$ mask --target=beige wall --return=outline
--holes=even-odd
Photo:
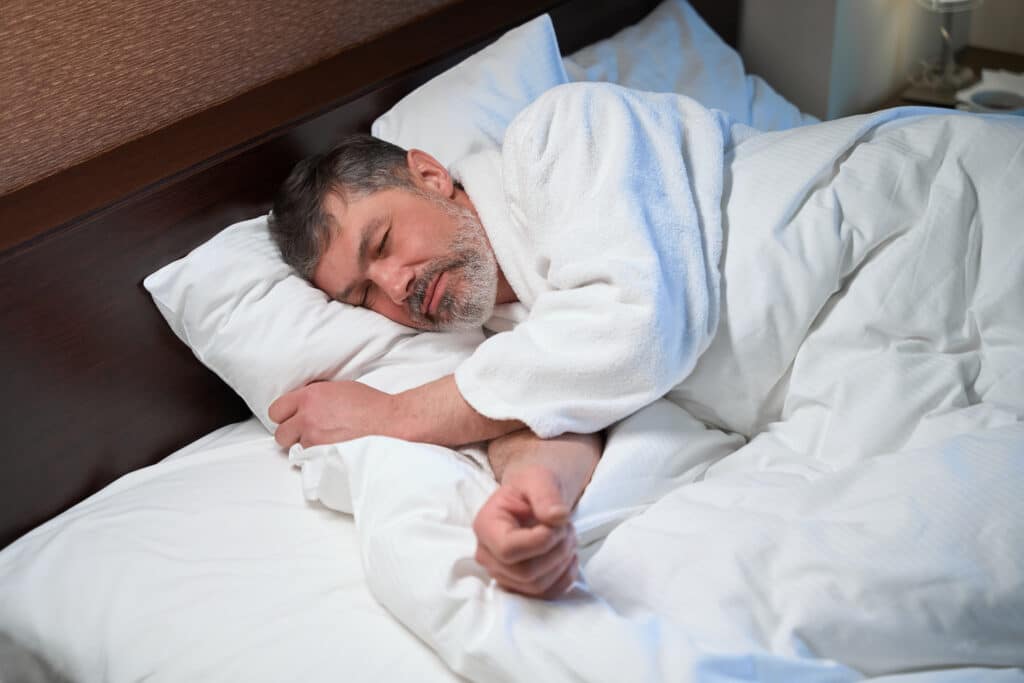
[[[803,109],[821,118],[834,118],[877,108],[905,87],[909,74],[920,61],[937,56],[939,49],[939,16],[920,7],[912,0],[746,0],[743,11],[740,46],[749,70],[763,76],[781,93]],[[954,45],[966,44],[970,15],[957,15],[954,27]]]
[[[968,43],[974,46],[1019,54],[1024,54],[1024,0],[988,0],[972,14]]]
[[[0,0],[0,195],[6,193],[224,101],[264,83],[295,72],[453,0],[305,0],[300,2],[265,0]]]
[[[748,71],[764,78],[778,91],[802,110],[823,118],[827,110],[832,45],[836,6],[833,0],[745,0],[742,11],[740,34],[740,51]]]

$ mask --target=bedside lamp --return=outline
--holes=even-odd
[[[941,14],[942,22],[940,29],[941,47],[939,62],[924,64],[921,72],[911,78],[911,86],[903,94],[904,99],[948,106],[955,104],[957,91],[974,81],[973,71],[967,67],[957,67],[953,53],[952,38],[953,18],[955,14],[971,11],[981,5],[984,0],[917,0],[917,4],[933,12]]]

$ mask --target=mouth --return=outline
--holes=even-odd
[[[431,290],[425,298],[425,303],[429,316],[435,320],[444,294],[447,288],[448,271],[443,271],[435,280]]]
[[[439,285],[442,279],[446,274],[444,270],[430,281],[424,293],[419,307],[421,315],[425,317],[433,314],[437,307],[435,299],[439,299]]]

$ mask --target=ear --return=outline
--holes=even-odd
[[[455,187],[451,176],[443,164],[427,153],[418,149],[410,149],[407,153],[407,163],[414,182],[422,189],[434,192],[448,198],[453,198]]]

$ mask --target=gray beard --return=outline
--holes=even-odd
[[[473,211],[450,200],[431,196],[431,200],[440,205],[457,224],[456,232],[449,249],[450,254],[431,263],[417,282],[409,299],[411,318],[418,328],[431,331],[454,331],[478,328],[491,317],[497,296],[498,266],[482,224]],[[436,316],[432,318],[420,313],[427,289],[434,278],[445,271],[449,272],[447,288],[439,303]]]

